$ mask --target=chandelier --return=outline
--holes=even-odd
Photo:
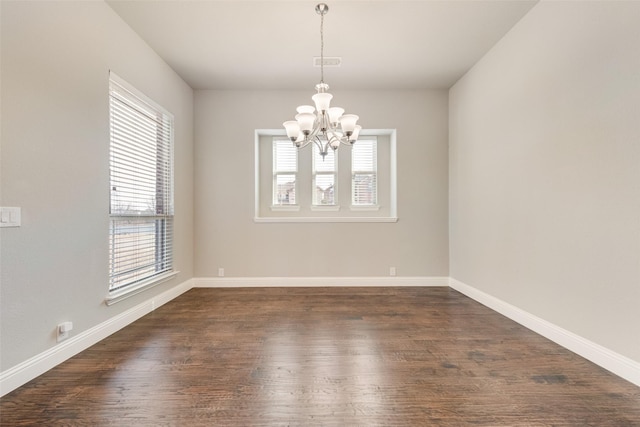
[[[297,148],[303,148],[312,142],[316,144],[323,159],[328,154],[329,148],[337,150],[340,144],[351,145],[356,143],[361,126],[356,124],[359,117],[353,114],[344,114],[345,110],[339,107],[329,107],[333,95],[327,92],[329,86],[324,81],[324,36],[323,31],[324,15],[330,10],[326,4],[320,3],[314,8],[320,16],[320,59],[321,77],[320,82],[315,87],[317,93],[311,97],[316,106],[304,105],[297,107],[297,113],[295,120],[283,122],[283,125],[288,136]]]

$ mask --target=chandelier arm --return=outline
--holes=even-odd
[[[327,131],[333,133],[333,134],[337,134],[339,132],[338,128],[334,127],[332,123],[328,122],[327,125]]]
[[[311,132],[305,139],[307,139],[311,140],[318,137],[318,134],[321,133],[321,124],[318,119],[317,117],[315,123],[314,121],[314,126]]]
[[[329,123],[329,127],[327,130],[327,134],[331,136],[331,139],[334,139],[345,145],[350,145],[347,137],[343,135],[341,136],[339,131],[330,124]]]
[[[315,136],[313,140],[313,141],[318,148],[322,157],[324,158],[327,152],[326,148],[328,147],[324,146],[323,146],[321,138],[319,136]]]
[[[300,149],[304,148],[312,142],[312,139],[305,138],[303,141],[299,142],[300,143],[295,142],[296,146],[296,148]]]
[[[304,139],[299,147],[302,148],[309,144],[315,138],[319,138],[319,134],[325,135],[326,131],[325,126],[330,126],[328,119],[325,114],[318,113],[316,116],[313,127],[310,133],[304,137]]]

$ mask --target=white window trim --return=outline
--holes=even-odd
[[[254,222],[259,223],[394,223],[398,221],[398,218],[388,217],[312,217],[308,217],[260,217],[254,218]]]
[[[287,205],[281,204],[283,205],[271,205],[271,207],[270,207],[272,211],[280,211],[285,212],[289,211],[292,212],[296,211],[300,211],[300,206],[298,205]]]
[[[298,203],[289,204],[281,203],[276,203],[275,187],[276,185],[278,175],[295,175],[294,191],[294,195],[298,193],[299,181],[298,158],[297,160],[298,153],[296,153],[296,167],[295,171],[277,171],[273,170],[272,196],[272,200],[271,209],[274,211],[299,211],[300,208]],[[272,153],[275,153],[275,144],[273,147]],[[273,154],[273,160],[275,163],[275,154]],[[285,137],[281,140],[284,141]],[[275,164],[274,167],[275,170]]]
[[[379,211],[380,209],[380,205],[351,205],[349,210],[356,211]]]
[[[340,205],[317,205],[313,204],[309,207],[311,211],[329,211],[329,212],[333,211],[335,212],[340,211]]]
[[[105,300],[106,305],[112,305],[133,296],[167,281],[173,278],[179,274],[179,271],[171,271],[153,277],[139,283],[114,292],[109,293]]]
[[[109,306],[124,300],[167,281],[178,275],[179,271],[173,269],[161,273],[140,281],[136,283],[117,290],[108,290],[105,300],[105,304]],[[160,105],[123,79],[111,70],[109,70],[109,79],[132,93],[142,101],[154,106],[159,111],[173,118],[173,114]],[[171,155],[173,163],[173,147],[171,147]],[[171,131],[172,133],[171,138],[173,141],[173,134],[174,130],[172,127]],[[171,186],[174,187],[173,176],[172,178]],[[174,217],[173,213],[171,216]]]
[[[259,223],[394,223],[398,221],[397,206],[397,172],[396,129],[367,129],[372,135],[389,135],[390,151],[390,216],[359,216],[331,216],[323,217],[301,216],[262,216],[260,210],[260,137],[267,137],[286,136],[285,130],[267,129],[256,129],[254,133],[254,222]],[[351,206],[350,211],[380,210],[380,206],[366,206],[366,209]],[[272,211],[287,210],[271,205]],[[311,211],[326,211],[326,209],[315,209],[311,206]]]
[[[369,170],[354,170],[353,166],[354,158],[353,153],[351,158],[352,162],[351,173],[351,197],[350,210],[375,211],[378,209],[370,209],[378,205],[378,168],[377,164],[378,148],[377,136],[374,140],[375,151],[374,155],[376,160],[373,164],[373,169]],[[355,203],[355,197],[354,176],[364,174],[374,174],[376,183],[375,194],[375,203]],[[372,141],[366,137],[362,139]],[[357,145],[352,148],[357,150]],[[364,209],[357,209],[359,208],[366,208]]]

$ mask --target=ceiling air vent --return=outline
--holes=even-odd
[[[323,62],[324,67],[340,67],[342,62],[341,57],[324,57],[324,64]],[[314,57],[313,59],[314,67],[320,67],[321,65],[321,58],[319,57]]]

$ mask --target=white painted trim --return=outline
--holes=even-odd
[[[444,286],[448,286],[448,277],[406,277],[397,276],[393,277],[215,277],[193,278],[193,287],[196,288],[256,287],[365,287],[400,286],[407,287],[414,286],[419,287]]]
[[[313,211],[318,211],[337,212],[341,210],[341,209],[340,205],[316,205],[312,204],[311,206],[310,204],[310,210]]]
[[[113,71],[109,69],[109,79],[124,89],[129,92],[134,96],[138,98],[143,102],[162,112],[164,114],[168,116],[174,121],[174,115],[158,103],[148,96],[139,90],[134,86],[122,78]]]
[[[295,217],[254,217],[254,222],[259,223],[324,223],[322,222],[331,223],[351,223],[356,222],[367,223],[382,223],[386,222],[390,223],[394,223],[398,221],[397,217],[333,217]]]
[[[349,207],[351,211],[379,211],[381,206],[377,205],[350,205],[350,207]]]
[[[9,369],[0,373],[0,397],[23,385],[52,368],[93,345],[128,325],[157,308],[172,300],[193,287],[193,280],[188,280],[101,323]]]
[[[397,204],[397,132],[394,128],[389,134],[390,138],[390,203],[390,217],[395,218],[397,222],[398,215]]]
[[[499,313],[569,350],[640,387],[640,363],[626,357],[531,314],[521,309],[450,277],[450,287],[456,290]]]
[[[287,211],[292,212],[296,212],[300,211],[300,206],[298,205],[271,205],[270,209],[273,211],[280,211],[285,212]]]
[[[163,274],[149,278],[136,285],[129,286],[121,290],[109,293],[105,300],[106,305],[112,305],[152,288],[174,278],[180,271],[170,271]]]

